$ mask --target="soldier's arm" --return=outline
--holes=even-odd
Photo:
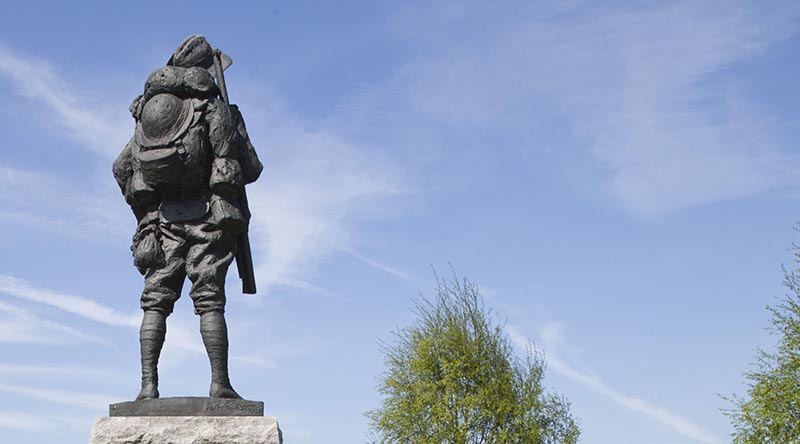
[[[131,161],[131,148],[134,141],[132,137],[130,140],[114,162],[112,168],[114,177],[123,195],[126,194],[127,185],[133,174],[133,169]]]
[[[139,223],[157,208],[156,193],[148,187],[140,180],[136,180],[136,176],[132,164],[132,150],[135,143],[133,136],[114,162],[112,168],[115,179],[120,189],[136,218]]]
[[[229,106],[222,101],[217,99],[208,104],[206,118],[208,125],[208,132],[212,150],[214,156],[210,180],[210,185],[213,190],[227,194],[239,194],[244,186],[245,181],[240,160],[238,144],[240,143],[237,130]]]
[[[239,155],[240,163],[242,168],[244,181],[248,184],[256,181],[259,177],[263,169],[263,165],[260,161],[254,147],[251,142],[247,132],[244,120],[237,105],[230,105],[231,114],[236,127],[240,139],[239,150]]]

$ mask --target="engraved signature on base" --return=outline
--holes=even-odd
[[[235,403],[221,402],[209,402],[205,407],[206,412],[214,412],[218,411],[223,412],[239,412],[244,411],[252,413],[258,413],[258,407],[246,404]]]

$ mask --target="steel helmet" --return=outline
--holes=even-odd
[[[212,69],[214,62],[214,50],[204,36],[196,34],[187,37],[178,47],[166,64],[172,66],[189,68],[190,67],[201,67],[207,69]],[[222,68],[223,70],[232,64],[232,59],[227,55],[221,51],[219,52]]]
[[[183,41],[175,51],[167,65],[182,67],[190,67],[197,66],[205,68],[210,68],[213,63],[213,50],[204,36],[195,34],[188,37]]]
[[[148,100],[143,107],[141,115],[141,131],[137,132],[141,139],[139,142],[145,147],[165,146],[176,140],[185,133],[191,123],[193,107],[190,100],[183,100],[173,94],[163,93],[156,95]]]

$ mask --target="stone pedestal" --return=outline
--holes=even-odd
[[[276,417],[263,417],[263,403],[238,400],[224,400],[209,398],[168,398],[163,399],[114,404],[110,405],[110,417],[97,418],[90,436],[90,444],[283,444],[282,436]]]
[[[168,417],[148,416],[146,417],[103,417],[96,420],[90,436],[90,444],[282,444],[282,436],[275,417],[200,417],[178,416]]]

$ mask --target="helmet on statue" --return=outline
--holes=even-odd
[[[142,109],[141,120],[140,144],[145,147],[165,146],[182,136],[191,123],[193,112],[191,100],[183,100],[173,94],[163,93],[156,95],[148,100]]]
[[[172,66],[189,68],[192,67],[201,67],[207,69],[212,69],[214,62],[214,55],[215,51],[204,36],[196,34],[189,36],[179,45],[167,63],[167,65]],[[228,56],[220,51],[220,59],[223,70],[232,64],[232,59]]]

